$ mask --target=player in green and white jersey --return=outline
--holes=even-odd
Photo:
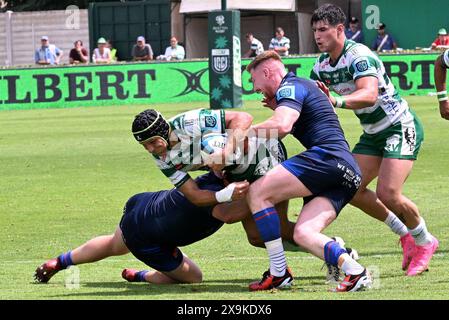
[[[317,80],[318,85],[328,96],[333,106],[353,110],[362,125],[363,133],[353,151],[361,169],[363,177],[362,184],[351,203],[372,216],[384,222],[401,237],[404,254],[402,266],[409,276],[417,275],[426,270],[431,259],[438,246],[438,240],[429,233],[416,205],[402,194],[402,188],[412,169],[424,137],[422,125],[416,115],[396,90],[388,76],[381,60],[366,46],[346,39],[344,29],[345,15],[339,6],[327,4],[317,9],[312,16],[311,22],[316,43],[322,54],[315,64],[311,73],[311,78]],[[378,176],[376,193],[366,189],[367,185]],[[334,91],[338,96],[329,95],[329,90]]]
[[[216,210],[220,216],[214,216],[227,223],[242,221],[250,243],[254,245],[263,246],[263,242],[259,240],[258,232],[246,203],[245,198],[250,182],[254,181],[276,165],[286,159],[286,151],[281,143],[268,143],[256,137],[249,138],[246,144],[246,153],[242,154],[239,162],[225,167],[225,178],[232,183],[222,190],[217,192],[200,189],[188,173],[197,170],[209,170],[206,164],[204,155],[213,151],[206,148],[222,149],[234,138],[233,134],[225,129],[235,129],[231,132],[247,132],[252,122],[252,116],[244,112],[202,109],[193,110],[180,114],[166,121],[158,111],[149,108],[136,116],[133,122],[132,129],[134,137],[150,153],[154,156],[157,165],[162,172],[186,197],[189,201],[198,206],[208,206],[233,200],[241,200],[242,204],[247,210],[242,210],[239,215],[229,216],[228,210]],[[287,215],[288,201],[280,205],[282,230],[283,239],[293,243],[293,232],[294,224],[288,221]],[[207,141],[211,137],[213,141]]]
[[[439,106],[441,117],[449,121],[449,102],[446,87],[446,83],[447,69],[449,69],[449,49],[448,49],[436,59],[435,63],[434,74],[435,84],[437,91],[437,97],[439,102]]]

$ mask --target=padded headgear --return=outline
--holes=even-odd
[[[148,109],[135,116],[132,126],[132,132],[136,140],[141,144],[150,139],[154,137],[159,137],[165,140],[168,146],[169,137],[170,125],[163,117],[159,112],[153,109]]]

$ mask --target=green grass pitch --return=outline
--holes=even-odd
[[[211,237],[181,249],[202,268],[204,283],[192,285],[168,285],[162,286],[126,283],[120,276],[123,267],[144,268],[132,255],[110,258],[94,264],[80,265],[80,287],[72,290],[64,285],[67,274],[60,272],[46,285],[34,284],[32,278],[35,268],[44,261],[81,244],[95,236],[112,233],[119,221],[125,201],[134,193],[171,188],[170,182],[159,172],[150,156],[133,140],[130,129],[133,116],[143,110],[144,106],[5,111],[0,114],[0,299],[449,299],[449,285],[447,268],[449,237],[449,122],[440,118],[435,97],[408,97],[409,104],[415,109],[425,126],[425,141],[418,160],[403,192],[416,202],[426,220],[429,230],[440,239],[440,248],[431,263],[430,272],[415,278],[405,277],[400,267],[402,256],[397,237],[383,224],[376,221],[351,206],[347,207],[325,233],[343,237],[348,245],[357,249],[361,256],[361,263],[376,271],[375,289],[353,294],[337,294],[329,292],[330,287],[324,283],[324,272],[321,261],[305,253],[287,252],[287,258],[295,276],[295,286],[290,290],[250,293],[247,289],[248,283],[259,278],[269,264],[265,250],[252,247],[248,244],[241,224],[226,225]],[[353,146],[362,130],[351,111],[339,110],[339,115],[348,140]],[[155,106],[166,116],[207,105],[196,103],[164,104]],[[251,101],[242,109],[253,114],[256,123],[269,117],[270,111]],[[301,207],[301,200],[293,200],[290,207],[289,218],[294,220]],[[297,141],[288,136],[286,143],[290,155],[301,150]]]

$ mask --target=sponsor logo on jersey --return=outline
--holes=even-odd
[[[395,134],[391,136],[386,140],[386,144],[384,149],[388,152],[395,152],[399,150],[400,138],[401,138],[400,135],[396,134]]]
[[[277,99],[279,100],[284,98],[295,99],[295,87],[293,86],[285,86],[278,90],[277,95]]]
[[[403,131],[403,135],[405,139],[406,144],[408,145],[409,151],[413,153],[415,149],[416,143],[416,133],[414,128],[410,127],[404,129]]]
[[[356,67],[359,72],[363,72],[368,70],[369,66],[367,61],[365,60],[363,60],[361,61],[357,63],[356,62]]]
[[[213,116],[205,116],[205,127],[212,128],[216,126],[217,122],[216,118]]]

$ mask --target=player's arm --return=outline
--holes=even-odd
[[[291,132],[293,126],[298,119],[300,115],[300,111],[294,109],[290,107],[284,106],[281,103],[274,111],[273,115],[270,118],[263,122],[255,125],[252,128],[256,131],[257,135],[264,135],[268,138],[275,138],[271,136],[271,130],[275,130],[277,134],[279,139],[281,139]]]
[[[447,67],[444,63],[444,53],[437,58],[435,62],[434,73],[435,84],[437,92],[437,97],[439,101],[439,105],[441,117],[449,121],[449,103],[447,95],[446,87]]]
[[[222,171],[226,165],[234,163],[233,162],[232,156],[238,153],[236,149],[238,146],[242,146],[248,131],[252,123],[253,117],[249,114],[245,112],[226,111],[224,114],[224,121],[227,134],[227,140],[226,145],[222,152],[217,151],[210,155],[207,165],[214,171]]]
[[[197,184],[193,179],[189,178],[180,186],[176,188],[182,192],[187,199],[192,203],[197,206],[208,206],[215,205],[219,203],[228,202],[232,200],[237,200],[245,198],[247,192],[249,188],[249,183],[246,181],[233,183],[229,185],[223,189],[217,192],[206,190],[200,189]]]
[[[348,95],[335,97],[330,94],[329,89],[324,83],[317,81],[318,86],[328,97],[333,106],[339,108],[339,107],[349,109],[360,109],[373,106],[376,102],[378,97],[378,83],[376,63],[371,57],[365,56],[359,56],[350,64],[349,71],[352,75],[355,83],[356,89],[354,92]],[[315,80],[320,80],[317,73],[314,69],[310,77]]]
[[[232,154],[236,151],[236,146],[242,145],[245,138],[252,124],[253,118],[249,113],[244,112],[226,111],[225,114],[225,121],[226,127],[228,134],[227,142],[224,151],[224,155],[225,157]]]
[[[356,90],[352,93],[343,97],[335,97],[329,94],[329,98],[333,106],[338,107],[355,110],[373,106],[376,102],[378,97],[378,81],[377,77],[371,76],[365,76],[355,80]]]

